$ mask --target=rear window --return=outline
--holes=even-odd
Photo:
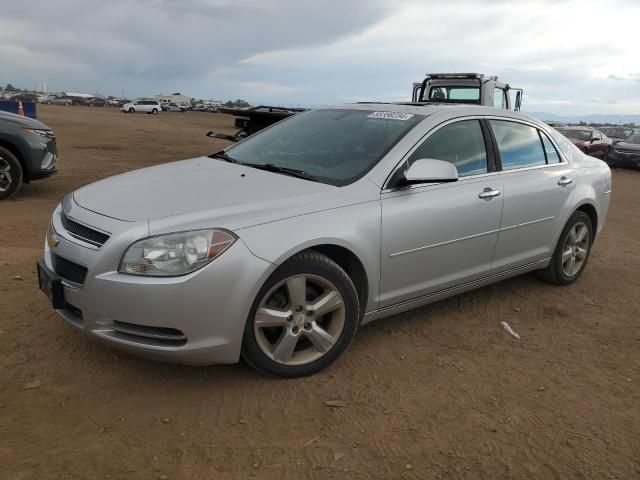
[[[439,101],[457,101],[462,102],[467,101],[479,101],[480,97],[480,89],[477,87],[457,87],[431,87],[428,97],[430,101],[438,102]]]
[[[584,130],[562,129],[556,129],[566,137],[570,139],[578,140],[583,141],[587,141],[591,139],[592,132],[589,130]]]

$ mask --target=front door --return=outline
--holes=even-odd
[[[381,281],[380,307],[387,306],[480,278],[488,274],[498,234],[503,202],[501,176],[489,173],[494,169],[487,156],[486,137],[479,120],[463,120],[445,125],[428,136],[409,156],[405,166],[422,157],[448,161],[456,165],[460,178],[456,183],[430,184],[383,191],[381,199],[382,214]]]

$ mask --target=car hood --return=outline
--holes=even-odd
[[[569,141],[575,145],[585,144],[589,142],[585,140],[576,139],[567,137]]]
[[[6,121],[23,126],[24,127],[38,129],[49,129],[49,127],[42,123],[32,118],[24,116],[2,111],[0,111],[0,121]]]
[[[168,218],[166,223],[195,222],[199,219],[210,219],[222,216],[233,220],[217,226],[230,228],[250,225],[307,212],[313,209],[325,209],[340,204],[339,196],[330,194],[344,189],[333,186],[234,164],[206,157],[195,158],[142,169],[108,178],[81,188],[73,194],[74,201],[80,206],[96,213],[120,220],[131,222]],[[335,197],[321,200],[317,196]],[[176,216],[182,216],[180,220],[171,219]]]
[[[627,143],[623,141],[622,141],[615,144],[615,149],[620,149],[630,151],[635,151],[639,153],[640,153],[640,144],[632,143]]]

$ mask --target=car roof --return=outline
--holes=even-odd
[[[582,126],[568,126],[566,127],[560,127],[557,129],[565,130],[584,131],[592,131],[596,130],[592,127]]]
[[[528,121],[548,129],[548,125],[541,121],[521,113],[509,110],[492,107],[470,104],[421,103],[409,103],[359,102],[360,103],[330,105],[321,107],[320,109],[343,109],[373,111],[404,113],[420,115],[427,117],[436,114],[443,113],[455,117],[480,115],[485,116],[497,116]]]

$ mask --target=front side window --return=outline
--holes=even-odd
[[[505,109],[507,108],[506,95],[505,91],[503,89],[499,88],[494,88],[493,99],[493,107],[498,108]]]
[[[503,170],[507,170],[546,164],[546,158],[537,129],[533,127],[515,122],[499,120],[489,120],[492,129],[496,140],[501,160]]]
[[[489,170],[484,138],[479,120],[466,120],[444,126],[431,135],[412,153],[407,162],[407,168],[417,159],[435,159],[449,162],[456,166],[459,176],[466,176],[485,173]]]
[[[322,182],[340,186],[349,184],[358,179],[374,166],[401,138],[422,120],[424,116],[416,114],[389,112],[377,112],[365,110],[321,109],[299,114],[251,136],[245,140],[227,149],[225,153],[234,160],[241,163],[258,165],[267,167],[271,166],[299,170]]]

